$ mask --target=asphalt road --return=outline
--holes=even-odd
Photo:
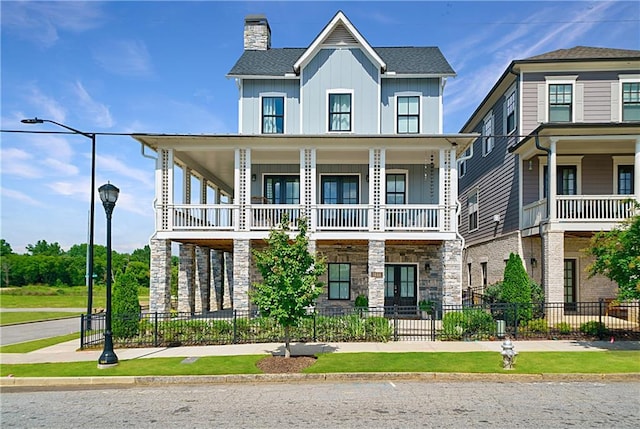
[[[592,428],[640,428],[640,383],[608,383],[578,382],[568,383],[476,382],[434,383],[399,381],[392,382],[375,382],[197,385],[173,385],[119,389],[98,388],[90,390],[16,391],[3,389],[1,407],[2,428],[79,428],[131,428],[163,427],[200,428],[222,427],[227,428],[407,428],[416,427],[461,428],[560,428],[569,427]]]
[[[0,327],[0,345],[5,345],[46,338],[74,333],[80,331],[80,316],[71,318],[21,324],[4,326]]]

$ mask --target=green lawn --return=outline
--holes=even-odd
[[[28,312],[0,312],[0,326],[12,324],[46,320],[68,317],[78,316],[82,313],[64,312],[45,312],[32,311]]]
[[[32,285],[23,287],[5,288],[0,289],[0,307],[5,308],[86,308],[87,304],[87,288],[84,286],[62,287]],[[94,285],[93,289],[92,308],[104,308],[106,305],[106,287]],[[145,288],[139,288],[139,299],[142,306],[148,304],[149,290]]]
[[[42,339],[4,346],[0,346],[0,353],[27,353],[57,344],[81,338],[79,333],[75,333],[66,335]],[[80,345],[78,342],[78,348]]]
[[[122,361],[116,367],[98,370],[96,361],[84,362],[37,364],[3,365],[0,368],[0,376],[4,377],[10,374],[16,377],[48,377],[71,376],[77,377],[94,376],[193,375],[255,374],[261,372],[255,365],[265,355],[249,355],[245,356],[225,356],[203,357],[190,364],[182,363],[184,358],[164,358],[138,359]],[[450,353],[345,353],[321,354],[314,365],[304,371],[308,373],[372,372],[460,372],[483,373],[504,373],[499,354],[490,352]],[[521,353],[516,363],[516,368],[508,373],[532,374],[549,373],[621,373],[640,372],[640,351],[607,351],[605,352],[533,352]]]

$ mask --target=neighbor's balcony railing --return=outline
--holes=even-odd
[[[556,220],[560,222],[619,222],[633,215],[634,213],[634,204],[632,200],[633,196],[627,195],[556,195]],[[523,228],[535,227],[547,218],[547,200],[543,199],[527,205],[523,207]]]
[[[313,206],[307,209],[300,205],[251,204],[245,206],[244,217],[246,227],[250,230],[269,230],[279,225],[284,215],[287,215],[293,229],[297,228],[299,219],[309,213],[309,224],[310,230],[323,231],[373,231],[375,209],[370,205],[325,204]],[[240,229],[238,223],[240,207],[232,204],[177,204],[168,206],[166,223],[168,231],[193,231],[216,230],[235,231]],[[432,205],[382,205],[379,210],[381,228],[388,231],[443,231],[445,210],[444,206]],[[157,207],[158,224],[162,225],[164,213],[161,207]]]

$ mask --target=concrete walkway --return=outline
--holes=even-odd
[[[417,342],[357,343],[292,343],[292,355],[313,355],[322,353],[393,352],[466,352],[479,351],[500,352],[502,341],[486,341],[464,342],[421,341]],[[284,355],[284,343],[259,343],[257,344],[245,344],[159,348],[126,348],[114,350],[120,360],[141,359],[165,357],[191,357],[265,354]],[[24,354],[0,353],[0,364],[7,364],[88,361],[97,361],[103,350],[79,350],[79,340],[73,340]],[[514,341],[515,350],[520,353],[534,351],[591,352],[610,350],[640,350],[640,341],[620,341],[612,343],[608,341],[585,342],[579,341],[557,340],[559,341]]]

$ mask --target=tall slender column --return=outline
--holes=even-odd
[[[211,249],[210,254],[210,265],[211,269],[210,273],[211,279],[211,285],[209,299],[209,307],[210,311],[215,311],[221,309],[223,289],[223,252]]]
[[[634,189],[636,198],[640,203],[640,139],[636,139],[635,149],[634,170]]]
[[[150,242],[151,260],[150,273],[150,285],[149,308],[150,312],[167,313],[171,310],[170,296],[171,276],[171,240],[151,239]]]
[[[245,311],[249,310],[249,297],[248,295],[250,283],[250,240],[246,239],[234,239],[233,248],[233,308],[236,310]]]
[[[557,179],[557,161],[556,159],[557,143],[556,139],[551,139],[548,163],[548,188],[547,203],[549,206],[549,221],[555,221],[557,216],[556,201]]]
[[[445,240],[441,247],[441,261],[443,269],[443,274],[442,301],[443,305],[462,305],[462,242],[459,240]]]
[[[195,249],[196,254],[195,287],[196,296],[195,297],[195,313],[203,313],[209,311],[210,278],[210,257],[209,253],[210,249],[206,247],[197,246]]]
[[[370,240],[368,250],[368,267],[369,271],[368,276],[368,298],[370,307],[380,308],[384,307],[384,283],[385,261],[385,240]]]
[[[195,305],[194,298],[194,245],[190,244],[181,244],[179,247],[179,261],[178,284],[178,312],[182,312],[193,313]]]
[[[223,293],[222,308],[224,309],[233,308],[233,290],[234,280],[233,276],[234,268],[233,253],[229,252],[224,252],[223,257]]]

